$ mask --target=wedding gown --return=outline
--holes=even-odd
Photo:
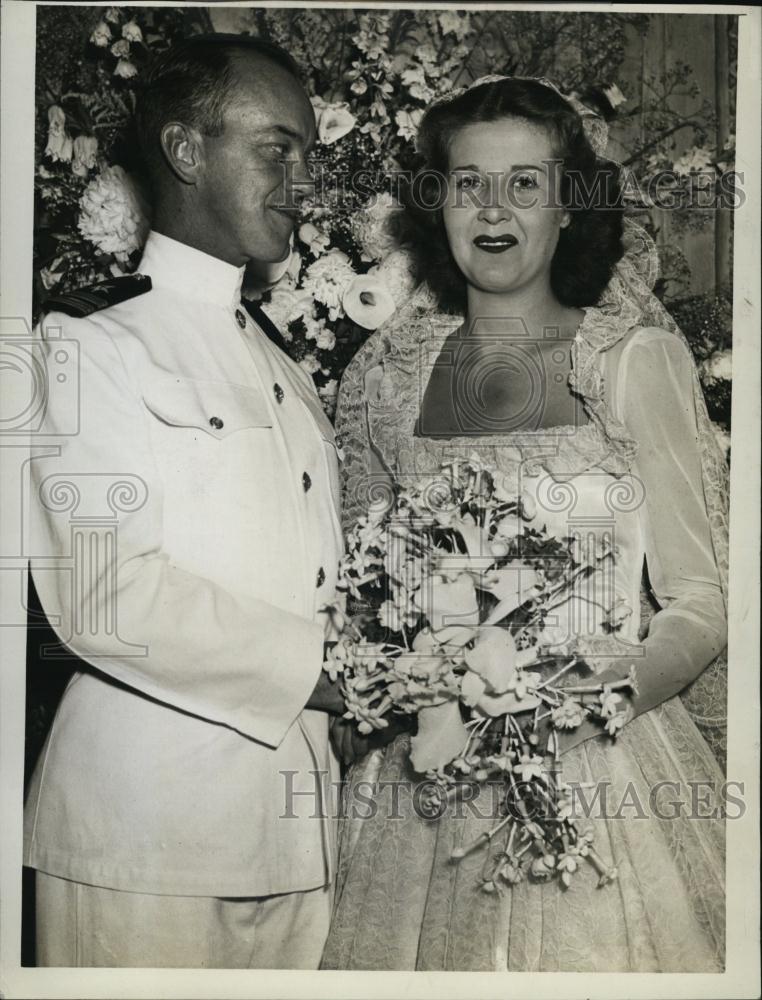
[[[475,850],[456,863],[450,853],[495,825],[495,818],[476,808],[429,821],[418,815],[404,795],[390,808],[390,783],[420,782],[407,763],[409,737],[403,736],[353,765],[346,784],[335,911],[322,965],[323,969],[703,972],[724,969],[724,822],[718,808],[724,774],[678,696],[629,723],[617,739],[591,739],[562,756],[563,780],[593,783],[606,800],[581,827],[593,825],[597,852],[617,865],[618,879],[599,889],[593,868],[584,864],[565,891],[558,882],[523,881],[491,895],[478,886],[486,849]],[[514,478],[517,493],[530,494],[537,507],[534,524],[560,536],[609,537],[618,551],[614,574],[596,574],[597,598],[629,610],[618,638],[625,650],[640,649],[639,673],[658,663],[676,671],[713,660],[725,644],[721,540],[726,522],[720,498],[707,485],[706,421],[697,416],[695,371],[688,349],[678,335],[648,325],[641,309],[620,296],[587,310],[571,351],[570,387],[583,399],[588,424],[482,437],[424,438],[415,434],[422,399],[443,344],[461,321],[412,304],[394,327],[372,335],[345,372],[336,427],[345,451],[345,510],[348,524],[367,508],[372,493],[385,489],[390,475],[407,481],[436,472],[443,460],[474,453]],[[575,630],[588,647],[595,669],[610,664],[611,636],[604,636],[599,618],[583,612],[591,604],[572,601],[549,627]],[[641,584],[645,559],[652,594],[661,606],[642,645]],[[374,787],[377,809],[352,808]]]

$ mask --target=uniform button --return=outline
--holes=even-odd
[[[325,573],[323,567],[320,567],[318,571],[316,583],[316,587],[321,588],[325,581]]]
[[[223,428],[224,424],[223,420],[216,416],[212,416],[209,421],[210,426],[216,430],[220,430]]]
[[[312,485],[311,476],[305,471],[302,476],[303,486],[305,493],[309,491]]]
[[[278,383],[274,383],[273,390],[276,401],[280,404],[284,398],[284,391]]]
[[[240,309],[236,309],[235,316],[239,326],[243,329],[246,325],[246,319],[244,313]]]

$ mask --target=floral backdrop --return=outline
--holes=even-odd
[[[36,163],[35,305],[38,316],[45,296],[131,271],[137,264],[150,220],[150,207],[142,190],[130,132],[136,85],[149,54],[186,35],[216,30],[233,30],[267,38],[287,48],[299,64],[316,113],[319,139],[314,158],[316,189],[287,261],[267,276],[250,274],[243,292],[259,300],[283,331],[291,355],[312,375],[328,413],[332,413],[341,372],[366,337],[396,310],[411,290],[406,252],[394,246],[385,223],[396,209],[395,178],[416,166],[413,138],[425,108],[435,98],[491,72],[550,77],[565,93],[574,93],[608,118],[612,140],[641,193],[667,170],[676,194],[709,184],[733,166],[733,131],[719,145],[715,107],[698,89],[690,64],[675,62],[638,94],[630,93],[621,73],[629,38],[649,31],[649,14],[450,10],[242,9],[228,11],[220,28],[220,10],[202,8],[54,7],[38,8]],[[662,275],[657,289],[685,331],[694,350],[712,416],[727,447],[730,425],[731,295],[726,283],[700,294],[690,294],[690,273],[677,235],[707,226],[714,212],[687,207],[670,213],[672,239],[662,247]],[[730,111],[734,111],[735,18],[728,18]],[[659,214],[645,196],[638,203],[642,221],[658,236]],[[638,119],[641,139],[633,144],[628,125]],[[686,94],[696,99],[690,117],[683,111]]]

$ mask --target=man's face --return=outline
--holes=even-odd
[[[315,118],[313,109],[302,87],[285,69],[257,55],[234,57],[233,66],[235,85],[224,112],[224,133],[218,137],[203,136],[204,164],[197,187],[196,220],[189,220],[208,252],[239,267],[251,260],[274,262],[284,259],[297,218],[297,207],[301,198],[312,190],[306,156],[315,140]]]

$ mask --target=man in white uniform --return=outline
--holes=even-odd
[[[285,258],[300,196],[312,186],[305,158],[314,139],[315,117],[288,55],[258,42],[218,36],[184,43],[163,56],[147,74],[137,120],[154,193],[154,223],[137,274],[63,299],[41,324],[50,372],[62,339],[78,343],[80,362],[79,427],[71,431],[70,397],[52,392],[43,430],[52,444],[31,461],[32,570],[41,605],[61,640],[82,662],[65,692],[31,783],[25,815],[25,863],[37,869],[37,960],[39,965],[317,968],[327,931],[333,863],[332,755],[328,743],[329,714],[342,711],[341,697],[322,669],[326,627],[320,608],[333,597],[341,548],[336,443],[310,378],[274,344],[240,304],[241,281],[247,261],[276,262]]]

